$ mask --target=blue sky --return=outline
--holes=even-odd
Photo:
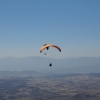
[[[62,50],[61,54],[56,50],[52,48],[47,52],[49,57],[58,58],[80,57],[87,56],[97,57],[100,56],[100,0],[0,0],[0,58],[11,56],[14,57],[38,56],[43,56],[43,54],[39,54],[39,50],[43,44],[48,43],[52,43],[58,45]]]

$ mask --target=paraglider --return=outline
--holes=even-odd
[[[50,47],[45,48],[48,50],[49,48]],[[48,44],[44,44],[43,46],[44,46]],[[43,54],[46,55],[46,53]]]
[[[52,63],[50,63],[49,65],[51,68],[52,64]]]
[[[47,51],[49,48],[50,47],[46,47]],[[44,46],[48,45],[46,44],[42,45]]]
[[[57,46],[53,44],[47,44],[43,45],[43,46],[40,50],[40,52],[41,54],[43,50],[46,49],[47,49],[48,51],[49,47],[53,47],[57,49],[61,52],[61,49]]]
[[[53,44],[44,44],[40,50],[40,52],[41,54],[43,50],[47,49],[48,51],[49,47],[53,47],[57,49],[61,52],[61,51],[60,47],[57,46]],[[51,68],[52,64],[52,63],[50,63],[49,65]],[[46,53],[43,54],[46,55]]]

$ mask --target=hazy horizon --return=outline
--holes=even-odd
[[[15,58],[11,57],[1,58],[0,61],[0,71],[6,70],[11,71],[17,71],[32,70],[40,72],[53,73],[78,73],[76,72],[83,73],[96,72],[100,72],[100,57],[87,57],[73,58],[57,59],[51,58],[53,59],[49,58],[43,57],[32,56],[30,57]],[[52,63],[52,67],[49,66],[49,63]]]
[[[43,55],[41,56],[27,56],[17,57],[11,56],[1,57],[0,59],[5,58],[22,58],[35,57],[40,57],[53,59],[64,59],[77,58],[96,58],[100,57],[100,56],[95,56],[97,57],[93,56],[85,56],[73,57],[65,57],[61,58],[57,57],[57,58],[45,56]]]

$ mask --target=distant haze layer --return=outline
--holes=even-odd
[[[96,72],[100,72],[100,57],[86,57],[74,58],[58,59],[54,59],[42,57],[32,56],[30,57],[17,58],[11,57],[1,58],[0,61],[0,71],[24,71],[28,70],[28,71],[32,70],[45,73],[87,73]],[[52,63],[53,64],[51,68],[49,65],[49,63]]]

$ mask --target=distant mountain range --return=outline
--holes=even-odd
[[[33,57],[29,57],[17,58],[11,57],[1,58],[0,61],[0,71],[35,71],[43,73],[99,73],[100,71],[100,57],[88,57],[72,58],[58,59],[54,59],[42,57],[31,56]],[[49,67],[49,63],[52,62],[53,66],[52,64],[52,67]]]

